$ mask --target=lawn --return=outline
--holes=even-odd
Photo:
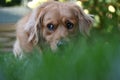
[[[80,36],[78,43],[77,41],[75,45],[76,46],[68,47],[66,50],[58,52],[57,54],[52,54],[51,52],[47,52],[43,54],[41,54],[36,51],[33,54],[27,55],[22,59],[18,59],[14,57],[12,53],[8,53],[0,52],[3,54],[0,54],[0,80],[120,80],[120,38],[119,36],[120,32],[118,31],[114,31],[110,33],[103,33],[99,31],[99,32],[96,30],[92,30],[91,33],[91,37],[87,39],[83,37]]]

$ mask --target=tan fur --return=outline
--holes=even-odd
[[[52,48],[51,49],[51,50],[56,51],[58,47],[57,48],[57,43],[62,39],[67,40],[65,41],[70,41],[71,37],[75,35],[78,31],[79,28],[80,30],[80,32],[84,35],[88,35],[89,33],[90,25],[92,24],[93,20],[89,15],[85,14],[81,8],[75,4],[73,3],[65,3],[57,2],[53,1],[55,2],[47,2],[41,5],[35,9],[34,9],[32,13],[29,14],[20,20],[17,25],[17,31],[16,29],[17,34],[16,37],[17,39],[14,45],[14,52],[15,56],[20,56],[25,52],[30,52],[32,51],[34,47],[38,46],[42,49],[46,47],[44,46]],[[74,24],[74,27],[72,29],[68,30],[66,27],[66,22],[68,21]],[[47,26],[49,24],[53,24],[55,28],[55,30],[54,31],[50,31]]]

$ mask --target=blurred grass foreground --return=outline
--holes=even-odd
[[[46,54],[41,54],[36,50],[33,54],[27,55],[22,59],[18,59],[13,56],[12,52],[0,52],[0,80],[120,80],[120,2],[117,0],[89,0],[91,1],[82,2],[82,4],[85,10],[89,10],[87,11],[95,16],[95,22],[91,31],[91,35],[90,38],[85,38],[81,36],[77,39],[80,39],[75,44],[75,46],[71,46],[66,49],[63,51],[58,52],[57,54],[52,54],[50,51],[44,53]]]

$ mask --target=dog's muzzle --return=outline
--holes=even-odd
[[[60,40],[59,42],[58,40],[57,47],[60,48],[65,46],[69,43],[68,42],[64,40]]]

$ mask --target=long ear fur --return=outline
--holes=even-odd
[[[90,29],[93,22],[93,18],[89,15],[84,13],[84,12],[80,7],[79,9],[79,13],[80,11],[79,18],[79,28],[81,33],[86,36],[89,36]]]
[[[52,2],[47,2],[41,5],[35,9],[33,11],[29,18],[29,19],[25,25],[24,30],[27,34],[28,32],[28,42],[32,42],[34,46],[35,45],[37,44],[39,39],[38,38],[38,33],[39,31],[38,30],[40,29],[40,24],[41,26],[40,19],[42,16],[41,11],[42,13],[42,11],[47,5],[51,3]],[[39,29],[38,28],[39,26]]]
[[[79,13],[77,13],[79,21],[79,29],[81,33],[85,36],[89,36],[90,29],[93,22],[94,21],[91,15],[85,13],[81,7],[77,6],[74,6],[77,8],[77,12]]]

